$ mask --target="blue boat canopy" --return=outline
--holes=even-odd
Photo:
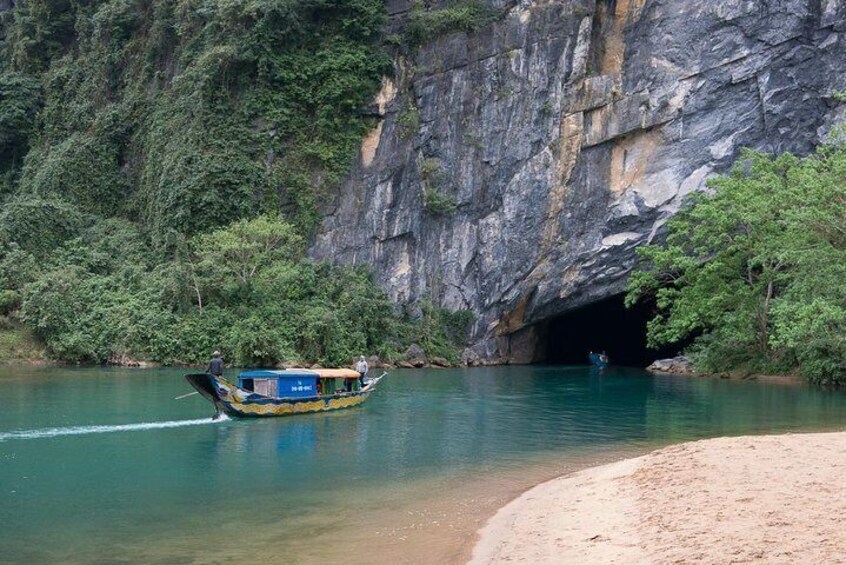
[[[312,371],[302,370],[254,370],[240,373],[238,379],[238,387],[269,397],[309,397],[318,395],[317,386],[318,374]]]

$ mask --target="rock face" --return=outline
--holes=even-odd
[[[488,361],[531,362],[542,354],[537,342],[545,320],[622,291],[635,259],[635,248],[654,239],[688,193],[704,189],[707,178],[728,169],[741,147],[807,153],[822,140],[844,108],[831,93],[846,88],[846,0],[557,0],[490,1],[505,14],[499,22],[471,34],[454,32],[418,49],[411,60],[397,58],[395,79],[386,81],[375,106],[382,121],[363,144],[361,161],[328,209],[312,254],[343,263],[369,263],[395,302],[414,305],[424,298],[448,309],[469,309],[477,314],[469,358]],[[394,25],[399,26],[410,1],[394,0],[387,3]]]

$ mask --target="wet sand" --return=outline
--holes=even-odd
[[[846,496],[842,485],[846,464],[846,432],[716,438],[672,446],[636,458],[589,469],[541,484],[500,509],[483,528],[472,555],[471,564],[510,563],[554,564],[579,563],[829,563],[846,561]]]

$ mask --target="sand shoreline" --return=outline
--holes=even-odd
[[[470,561],[473,565],[493,563],[646,563],[845,562],[846,554],[846,494],[840,486],[846,466],[846,431],[710,439],[669,446],[639,457],[584,470],[540,484],[501,508],[481,530]]]

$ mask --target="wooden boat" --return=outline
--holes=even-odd
[[[369,380],[364,387],[360,387],[358,372],[347,369],[287,369],[283,370],[258,370],[239,373],[237,386],[224,378],[205,373],[185,374],[186,380],[204,397],[214,404],[217,411],[216,418],[221,412],[233,417],[269,417],[328,411],[357,406],[366,400],[386,374]]]
[[[606,368],[609,363],[609,357],[605,354],[601,354],[590,352],[589,357],[590,363],[596,367],[601,368]]]

